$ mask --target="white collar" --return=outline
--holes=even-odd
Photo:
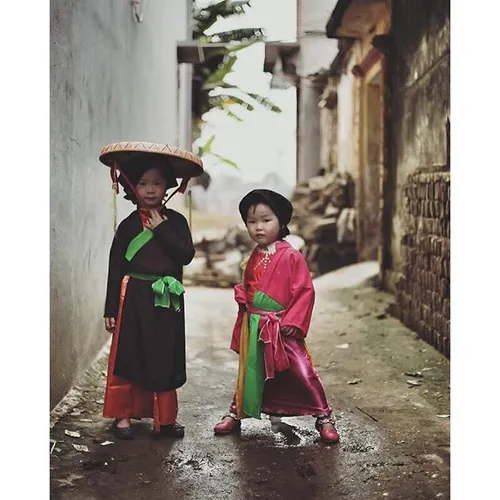
[[[274,254],[276,251],[276,242],[274,242],[262,248],[258,248],[259,251],[265,253],[269,253]]]

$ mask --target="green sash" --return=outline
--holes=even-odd
[[[143,280],[152,281],[152,288],[154,293],[155,307],[160,307],[169,308],[171,304],[177,313],[181,310],[180,303],[180,297],[185,291],[184,286],[176,279],[170,276],[157,276],[131,272],[127,274],[131,277]]]
[[[140,249],[153,238],[153,234],[152,230],[148,228],[144,228],[142,232],[137,235],[136,237],[132,239],[127,248],[125,256],[128,261],[131,261]]]
[[[246,362],[246,366],[243,399],[243,410],[246,415],[259,419],[261,418],[262,398],[264,390],[265,378],[264,351],[264,344],[259,339],[259,322],[262,315],[256,314],[249,314],[249,321],[248,356]],[[261,291],[257,291],[254,296],[253,303],[253,307],[262,311],[275,312],[283,311],[284,307],[273,299]]]

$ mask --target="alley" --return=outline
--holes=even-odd
[[[180,420],[186,427],[185,439],[154,441],[149,436],[150,422],[136,422],[137,436],[133,442],[116,442],[108,431],[110,422],[101,417],[107,356],[101,356],[88,372],[81,383],[53,413],[51,468],[51,498],[64,500],[159,499],[324,499],[343,498],[357,500],[380,499],[423,500],[449,497],[449,361],[384,311],[393,298],[372,287],[369,280],[377,271],[373,264],[364,262],[315,279],[317,299],[309,341],[309,346],[334,411],[341,437],[340,444],[329,446],[319,442],[312,418],[289,418],[273,423],[266,418],[259,421],[245,421],[240,436],[215,437],[212,427],[225,412],[230,401],[236,376],[237,358],[228,348],[235,310],[231,289],[188,288],[187,292],[188,382],[180,391]]]

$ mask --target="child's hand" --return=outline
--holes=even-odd
[[[300,329],[294,326],[282,326],[280,330],[281,334],[285,337],[288,337],[295,338],[299,339],[303,337],[302,332]]]
[[[146,227],[152,230],[154,229],[160,224],[164,221],[167,220],[167,217],[161,215],[156,209],[151,209],[153,210],[150,210],[151,217],[149,219],[146,223]]]
[[[111,317],[110,318],[106,317],[104,318],[105,324],[105,329],[110,333],[114,333],[116,325],[116,321],[115,318]]]

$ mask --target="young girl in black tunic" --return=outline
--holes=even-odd
[[[153,155],[151,159],[147,157],[121,164],[118,182],[123,185],[126,197],[138,206],[118,227],[111,247],[104,319],[106,328],[113,336],[109,360],[103,416],[115,419],[112,430],[117,439],[133,439],[131,418],[154,417],[154,436],[184,437],[184,427],[177,422],[178,403],[176,390],[186,382],[184,307],[182,277],[183,266],[191,262],[195,252],[189,227],[183,215],[163,205],[167,189],[177,186],[177,182],[170,167]]]

